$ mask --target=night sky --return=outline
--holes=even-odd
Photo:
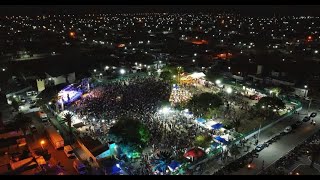
[[[0,15],[32,15],[47,14],[60,13],[58,14],[67,13],[73,14],[82,13],[102,13],[125,12],[190,12],[197,12],[210,11],[221,12],[226,11],[228,12],[239,13],[243,15],[256,16],[262,16],[285,15],[309,15],[320,16],[320,5],[234,5],[190,5],[160,5],[156,6],[146,5],[142,6],[134,5],[127,6],[121,5],[71,5],[50,5],[52,6],[46,5],[37,6],[35,5],[28,5],[20,6],[22,5],[11,6],[7,5],[3,6],[3,4],[0,8]]]

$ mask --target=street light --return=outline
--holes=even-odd
[[[126,73],[127,72],[123,69],[120,69],[119,73],[120,71],[120,75],[121,73],[122,75]]]
[[[193,59],[192,62],[195,62],[195,59]]]
[[[109,68],[109,66],[106,66],[105,69],[108,70]]]
[[[3,73],[6,69],[4,68],[2,69]]]
[[[304,85],[304,88],[307,89],[309,87],[306,85]]]
[[[214,82],[218,85],[222,84],[221,83],[221,80],[217,80]]]
[[[42,140],[41,139],[40,144],[42,148],[43,151],[44,149],[43,144],[44,146],[45,142],[46,141]]]
[[[51,102],[47,103],[50,105],[53,103]]]
[[[232,88],[230,87],[229,86],[226,90],[227,93],[230,94],[232,93]]]
[[[94,69],[94,73],[95,72],[98,70]]]

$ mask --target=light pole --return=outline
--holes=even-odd
[[[309,114],[309,110],[311,106],[312,98],[310,98],[309,101],[307,112],[307,116]]]
[[[307,90],[308,86],[306,85],[304,85],[305,91],[304,90],[305,94],[304,92],[304,98],[307,98],[307,94],[308,88]]]
[[[45,142],[46,141],[42,140],[41,139],[40,144],[43,151],[44,149],[43,144],[44,146]]]
[[[260,124],[258,134],[257,142],[259,143],[259,138],[261,130],[261,122]]]

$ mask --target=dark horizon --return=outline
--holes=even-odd
[[[219,12],[238,13],[242,15],[249,16],[263,16],[284,15],[282,16],[291,15],[301,15],[320,16],[320,5],[14,5],[6,5],[1,7],[0,8],[0,15],[31,15],[54,14],[61,14],[65,13],[72,14],[97,13],[118,13],[153,12],[175,12],[179,13],[188,12],[192,12],[196,13],[201,12]]]

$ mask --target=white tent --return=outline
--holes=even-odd
[[[201,78],[207,76],[202,72],[196,72],[190,75],[189,76],[194,79],[196,79]]]

